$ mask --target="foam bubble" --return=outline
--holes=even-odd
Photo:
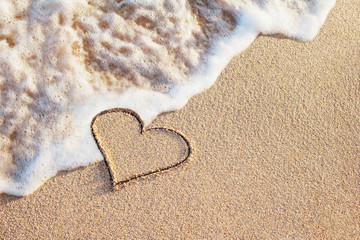
[[[41,184],[61,170],[70,169],[103,160],[90,131],[90,122],[96,114],[106,109],[118,107],[134,109],[148,125],[159,113],[178,109],[184,106],[190,97],[203,91],[211,86],[230,59],[250,45],[260,33],[267,34],[279,33],[301,40],[313,39],[336,0],[215,0],[211,1],[159,0],[126,0],[118,1],[56,0],[22,1],[2,0],[0,8],[0,116],[0,192],[16,195],[26,195],[36,190]]]

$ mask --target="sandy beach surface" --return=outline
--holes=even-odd
[[[194,151],[187,163],[168,172],[134,181],[116,191],[112,191],[107,168],[104,162],[69,172],[64,172],[51,179],[33,194],[22,198],[0,194],[0,239],[358,239],[360,235],[360,31],[359,5],[357,0],[338,0],[315,40],[304,43],[277,36],[261,36],[245,51],[231,61],[212,88],[192,98],[182,110],[160,115],[149,127],[168,127],[177,130],[189,139]],[[124,133],[122,137],[117,132],[117,114],[96,123],[101,127],[107,120],[103,136],[105,147],[114,156],[121,156],[121,152],[111,139],[133,140],[133,135]],[[170,142],[167,147],[154,153],[163,162],[168,157],[181,157],[182,146]],[[137,144],[136,148],[141,152],[145,145]],[[133,166],[145,169],[150,166]]]

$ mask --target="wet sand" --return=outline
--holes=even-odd
[[[194,151],[187,163],[173,170],[129,183],[118,191],[112,191],[107,168],[104,162],[73,171],[59,174],[30,196],[19,198],[0,194],[0,239],[26,239],[30,238],[47,239],[133,239],[137,238],[158,239],[235,239],[282,239],[286,238],[307,239],[356,239],[360,234],[360,52],[359,7],[357,1],[339,0],[315,40],[303,43],[276,36],[271,37],[261,36],[244,52],[232,60],[211,89],[192,98],[182,110],[160,115],[149,127],[165,127],[176,129],[189,139]],[[116,118],[113,126],[108,128],[107,137],[115,136]],[[159,150],[159,156],[169,156],[168,152]],[[132,137],[127,134],[124,139]]]

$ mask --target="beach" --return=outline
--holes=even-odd
[[[317,36],[313,41],[300,42],[280,36],[261,36],[246,50],[234,58],[224,70],[210,89],[192,98],[186,106],[177,111],[161,114],[148,127],[164,127],[173,129],[186,136],[192,146],[192,154],[185,164],[165,172],[133,181],[116,191],[112,190],[108,170],[104,161],[68,172],[64,171],[49,180],[34,193],[25,197],[15,197],[4,194],[0,195],[0,238],[6,239],[231,239],[357,239],[360,235],[360,73],[359,6],[357,1],[338,0]],[[113,126],[108,128],[106,135],[111,138],[115,134],[117,125],[115,118]],[[159,152],[160,156],[169,156],[168,152]]]

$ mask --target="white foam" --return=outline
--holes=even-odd
[[[2,0],[0,7],[0,85],[1,92],[0,127],[0,192],[16,195],[29,195],[60,170],[71,169],[99,161],[103,158],[92,137],[90,126],[92,118],[101,111],[112,108],[129,108],[135,110],[148,125],[159,113],[175,110],[184,106],[190,97],[203,91],[211,86],[232,57],[244,50],[255,40],[259,33],[268,34],[280,33],[301,40],[308,40],[314,38],[330,10],[335,5],[335,0],[290,0],[254,1],[218,0],[205,4],[198,0],[190,4],[186,1],[152,1],[142,0],[111,2],[78,0],[74,1],[57,0],[21,1]]]

